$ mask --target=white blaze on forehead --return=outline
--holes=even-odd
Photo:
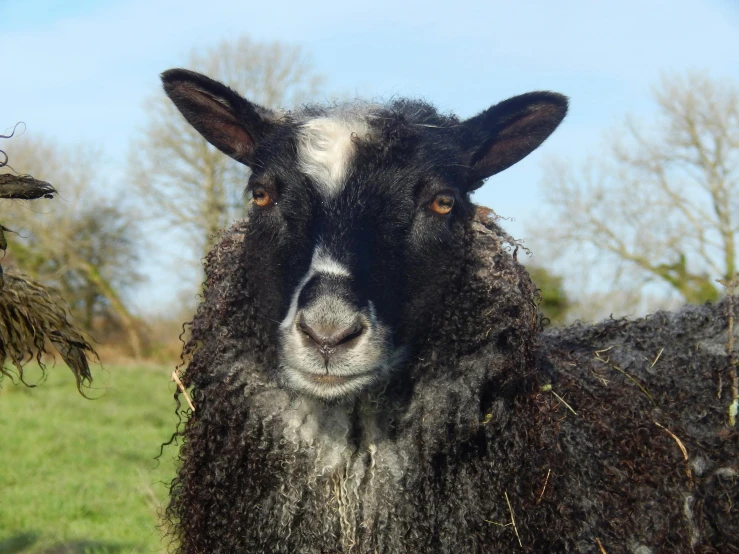
[[[328,274],[341,277],[350,277],[351,275],[348,269],[339,262],[334,259],[326,252],[324,248],[319,246],[314,252],[311,268],[316,274]]]
[[[328,252],[320,245],[315,248],[310,267],[297,286],[292,295],[290,307],[286,316],[281,323],[281,327],[286,329],[293,325],[297,313],[299,296],[306,284],[317,274],[326,274],[346,278],[351,277],[350,271],[339,262],[332,258]]]
[[[301,171],[313,179],[322,194],[328,197],[334,196],[341,191],[344,185],[347,172],[355,152],[355,145],[353,137],[362,138],[369,134],[370,128],[366,121],[357,117],[339,117],[321,117],[309,120],[302,124],[299,133],[299,163]]]

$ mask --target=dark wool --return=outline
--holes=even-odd
[[[465,262],[429,322],[424,343],[385,390],[367,394],[348,407],[327,406],[306,436],[291,441],[291,432],[306,434],[308,414],[300,411],[299,400],[276,386],[263,369],[277,364],[276,351],[260,311],[249,268],[258,265],[258,249],[249,245],[249,222],[236,222],[208,257],[205,298],[192,325],[185,353],[190,359],[182,380],[192,388],[196,409],[182,430],[181,465],[167,512],[180,553],[465,552],[599,552],[670,553],[739,551],[739,478],[737,430],[726,427],[727,384],[721,400],[716,399],[718,374],[728,375],[726,304],[687,308],[677,314],[659,313],[640,321],[613,321],[538,334],[534,287],[503,232],[493,223],[470,220],[464,237]],[[331,451],[331,442],[321,443],[321,433],[335,437],[338,425],[345,448]],[[686,463],[678,440],[690,456]],[[343,410],[344,420],[329,413]],[[576,415],[554,393],[565,399]]]

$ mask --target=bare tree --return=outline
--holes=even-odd
[[[144,135],[134,146],[132,153],[133,182],[149,208],[149,217],[184,232],[197,257],[202,257],[210,250],[216,233],[244,212],[243,192],[249,169],[227,157],[208,143],[185,120],[164,94],[160,93],[149,101],[147,108],[150,120]],[[289,108],[316,94],[323,79],[313,71],[309,57],[299,48],[278,43],[263,43],[243,37],[234,42],[224,41],[209,50],[192,52],[186,67],[224,82],[256,103],[269,108]]]
[[[625,290],[638,291],[648,282],[661,283],[663,291],[675,291],[685,302],[696,303],[717,299],[722,292],[715,279],[731,280],[737,269],[737,235],[739,227],[739,87],[736,83],[716,81],[695,73],[689,76],[664,78],[653,94],[659,111],[657,120],[649,126],[630,120],[612,136],[603,155],[590,159],[580,170],[556,161],[548,166],[543,188],[548,224],[533,230],[535,251],[556,250],[567,262],[569,276],[575,267],[586,268],[590,275],[608,273],[622,298]]]
[[[88,331],[92,330],[95,319],[114,320],[123,328],[134,356],[139,357],[142,353],[138,322],[125,301],[125,293],[142,279],[138,269],[138,241],[137,219],[118,201],[100,194],[95,188],[102,186],[95,164],[97,153],[80,148],[64,148],[50,141],[20,137],[13,141],[12,169],[20,173],[32,173],[36,178],[55,183],[60,196],[53,204],[42,201],[34,204],[17,202],[11,212],[4,217],[6,225],[20,233],[9,255],[11,261],[29,275],[58,289],[67,301],[74,316]]]

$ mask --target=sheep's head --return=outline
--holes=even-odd
[[[533,151],[553,132],[566,113],[567,102],[564,96],[548,92],[535,92],[511,98],[465,121],[439,114],[428,104],[404,100],[384,105],[358,103],[277,114],[253,104],[224,85],[191,71],[176,69],[163,73],[164,89],[188,121],[213,145],[253,170],[245,191],[249,199],[246,256],[250,280],[258,287],[260,316],[269,323],[279,346],[280,366],[278,380],[289,389],[327,400],[349,399],[392,371],[395,365],[415,348],[429,316],[438,311],[440,303],[454,301],[454,277],[463,263],[465,230],[474,212],[468,195],[488,177],[511,166]]]

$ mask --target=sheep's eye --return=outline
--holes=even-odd
[[[258,187],[253,190],[252,195],[251,201],[256,205],[260,207],[266,207],[272,203],[272,199],[263,187]]]
[[[454,204],[454,197],[449,194],[440,194],[435,197],[433,201],[430,205],[430,209],[435,212],[442,215],[447,215],[452,211]]]

